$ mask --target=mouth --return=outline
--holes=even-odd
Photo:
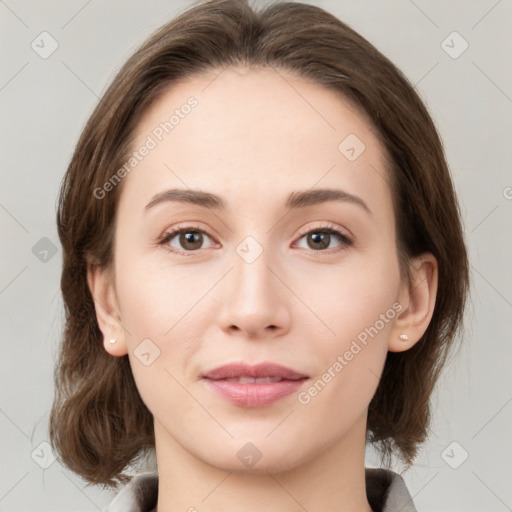
[[[201,377],[213,380],[221,380],[236,381],[244,383],[275,382],[282,380],[291,380],[295,381],[308,378],[308,376],[300,372],[284,366],[272,363],[263,363],[253,366],[248,365],[244,363],[231,363],[216,368],[207,372]]]
[[[233,404],[244,407],[262,407],[267,406],[297,391],[309,377],[302,373],[289,368],[271,363],[264,363],[254,366],[250,366],[243,363],[236,363],[222,366],[208,372],[202,376],[208,387]]]
[[[285,380],[301,380],[299,379],[283,379],[279,377],[261,377],[255,378],[248,376],[240,376],[240,377],[220,379],[211,379],[214,380],[223,380],[229,382],[238,382],[244,384],[266,383],[273,382],[279,382]]]

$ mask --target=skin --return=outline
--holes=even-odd
[[[401,280],[396,249],[395,221],[383,149],[368,120],[337,94],[288,72],[262,68],[228,68],[198,75],[170,88],[146,113],[138,127],[134,148],[140,147],[154,128],[193,95],[199,104],[124,179],[117,214],[113,274],[91,266],[88,275],[106,351],[114,357],[128,355],[139,393],[154,417],[159,483],[157,512],[181,510],[260,512],[263,504],[266,511],[371,511],[365,492],[364,458],[367,410],[382,371],[387,351],[408,350],[419,340],[431,320],[437,287],[437,265],[434,257],[426,253],[413,262],[413,282]],[[202,373],[226,363],[242,361],[252,364],[268,361],[288,366],[310,376],[299,391],[306,391],[348,349],[357,335],[372,325],[398,301],[401,309],[308,404],[300,403],[296,392],[266,407],[251,409],[235,405],[210,390],[201,379]],[[171,188],[198,189],[219,195],[228,203],[225,211],[177,202],[162,203],[144,211],[155,194]],[[284,206],[291,191],[339,188],[362,199],[372,213],[355,203],[334,200],[291,211]],[[156,241],[179,224],[203,230],[203,245],[194,250],[178,235],[167,245],[189,256],[171,252]],[[328,248],[318,248],[306,234],[329,225],[354,238],[350,246],[331,234]],[[348,134],[355,134],[367,146],[355,161],[349,161],[337,147]],[[142,364],[133,351],[148,337],[161,353],[149,366]],[[236,249],[249,234],[264,251],[251,263],[245,262]],[[263,456],[250,468],[236,454],[249,441]],[[408,334],[408,342],[399,340],[400,333]]]

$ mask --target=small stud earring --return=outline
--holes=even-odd
[[[109,343],[113,344],[116,343],[116,339],[113,338],[109,340]]]
[[[406,342],[404,341],[408,341],[409,338],[408,337],[406,334],[400,334],[399,337],[400,340]]]

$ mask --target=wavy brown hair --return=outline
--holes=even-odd
[[[122,472],[154,449],[153,418],[137,391],[127,356],[113,358],[104,349],[87,278],[88,259],[107,269],[111,269],[116,208],[123,182],[99,200],[94,193],[120,169],[130,154],[135,129],[146,109],[177,81],[205,71],[220,70],[228,66],[263,66],[295,73],[340,94],[366,116],[385,147],[396,221],[397,247],[401,271],[407,277],[411,257],[430,251],[439,263],[439,284],[433,317],[422,339],[406,352],[388,353],[381,379],[368,411],[367,439],[381,450],[384,459],[396,453],[409,466],[426,437],[430,420],[430,396],[453,342],[459,338],[468,286],[468,264],[459,208],[439,135],[429,113],[413,87],[393,63],[353,29],[321,8],[294,2],[274,2],[258,12],[244,0],[212,0],[197,4],[156,31],[120,69],[89,119],[81,135],[61,185],[56,222],[63,252],[61,287],[65,309],[65,325],[55,372],[55,395],[49,422],[50,441],[61,462],[92,484],[114,487],[130,478]]]

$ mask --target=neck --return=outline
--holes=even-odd
[[[264,465],[263,459],[251,469],[246,471],[215,467],[186,450],[155,420],[156,455],[159,479],[158,502],[155,512],[172,512],[179,510],[194,512],[214,512],[220,510],[224,512],[260,512],[264,506],[265,512],[295,512],[302,509],[312,512],[372,512],[366,496],[364,457],[366,428],[366,418],[362,417],[356,426],[334,445],[324,446],[311,458],[289,468],[273,468]]]

